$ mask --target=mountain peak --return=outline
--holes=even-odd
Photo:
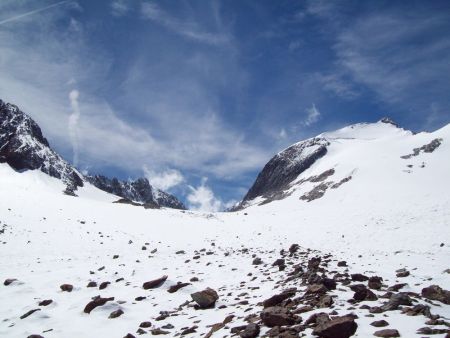
[[[76,189],[83,186],[83,181],[82,176],[51,148],[47,140],[43,135],[41,130],[37,123],[29,116],[23,112],[15,105],[0,100],[0,162],[6,162],[13,168],[18,171],[25,170],[33,170],[37,169],[51,176],[62,180],[66,185],[66,193],[73,194]]]
[[[398,128],[400,126],[390,118],[388,117],[384,117],[378,121],[382,123],[390,124]]]

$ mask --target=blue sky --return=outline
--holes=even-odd
[[[175,194],[193,208],[216,210],[242,198],[264,164],[278,151],[299,140],[352,123],[377,120],[387,115],[406,128],[414,130],[434,130],[450,121],[450,1],[260,1],[232,0],[228,1],[74,0],[65,1],[35,0],[1,0],[0,5],[0,97],[20,106],[40,124],[53,147],[82,170],[119,177],[123,179],[147,176],[152,183]]]

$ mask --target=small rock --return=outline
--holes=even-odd
[[[252,263],[254,265],[259,265],[263,263],[261,258],[257,258],[259,257],[255,258],[254,259]]]
[[[116,310],[110,313],[109,317],[107,318],[113,319],[119,317],[123,314],[124,314],[124,311],[121,309],[117,309],[119,310]]]
[[[374,336],[378,337],[389,338],[400,337],[400,333],[395,329],[385,329],[383,330],[375,331]]]
[[[369,324],[372,326],[377,327],[384,327],[389,325],[389,323],[387,321],[383,320],[377,320],[379,321],[375,321]]]
[[[150,281],[144,283],[143,286],[144,290],[156,288],[162,286],[169,276],[165,275],[160,278]]]
[[[100,290],[102,290],[106,288],[107,288],[107,286],[111,283],[109,282],[102,282],[99,287]]]
[[[34,309],[27,312],[21,316],[20,315],[20,319],[24,319],[26,318],[32,314],[38,311],[41,311],[41,309],[37,308],[38,309]]]
[[[91,311],[97,307],[102,306],[107,302],[109,301],[113,301],[114,299],[114,297],[104,298],[97,296],[90,302],[85,306],[84,311],[84,312],[89,314]]]
[[[48,300],[44,300],[38,303],[39,306],[47,306],[53,302],[53,300],[49,299]]]
[[[11,279],[6,279],[3,284],[5,285],[3,286],[8,286],[14,282],[18,280],[14,278],[9,278]]]
[[[70,284],[62,284],[60,287],[60,289],[64,292],[71,292],[73,290],[73,286]]]
[[[170,286],[168,290],[166,290],[170,293],[174,293],[178,291],[180,289],[189,285],[192,285],[189,283],[184,283],[178,282],[177,284]]]

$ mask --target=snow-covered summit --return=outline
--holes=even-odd
[[[335,190],[343,184],[353,180],[351,184],[356,184],[354,179],[358,177],[359,185],[367,186],[368,195],[377,191],[382,195],[384,192],[370,186],[373,181],[379,179],[383,182],[390,182],[394,186],[398,184],[397,176],[399,172],[402,181],[406,173],[418,173],[418,168],[425,170],[427,157],[423,157],[423,153],[432,153],[444,142],[450,138],[447,132],[448,126],[433,133],[424,133],[415,134],[408,130],[403,129],[390,119],[385,118],[375,123],[360,123],[344,127],[335,131],[325,132],[313,138],[298,142],[278,153],[267,163],[237,209],[257,204],[266,204],[272,201],[283,199],[289,196],[295,196],[302,201],[311,201],[321,197],[329,190]],[[422,159],[424,163],[411,164],[404,161],[411,157],[416,161]],[[410,176],[411,184],[417,184],[418,176]],[[446,154],[439,152],[433,158],[442,159]],[[367,180],[359,181],[363,174]]]

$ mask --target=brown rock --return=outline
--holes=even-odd
[[[422,296],[430,300],[436,300],[448,305],[450,304],[450,291],[445,290],[440,287],[437,285],[432,285],[428,287],[421,290],[423,291],[421,292]]]
[[[375,321],[369,324],[372,326],[377,327],[384,327],[389,325],[389,323],[387,321],[383,320],[377,320],[379,321]]]
[[[313,334],[321,337],[322,338],[346,338],[350,337],[355,334],[358,326],[352,317],[348,316],[341,317],[336,317],[329,321],[319,325],[313,330]]]
[[[150,281],[146,282],[143,284],[143,288],[147,290],[147,289],[151,289],[159,287],[164,284],[168,277],[169,276],[165,275],[160,278]]]
[[[214,307],[215,303],[218,299],[218,295],[216,291],[210,288],[206,288],[205,290],[198,292],[192,293],[191,295],[192,299],[196,302],[201,309],[205,309],[209,308]]]
[[[89,314],[91,311],[97,307],[102,306],[107,302],[109,301],[113,301],[114,299],[114,297],[104,298],[97,296],[90,302],[85,306],[84,311],[84,312]]]
[[[298,317],[293,314],[287,309],[282,307],[274,306],[276,307],[270,307],[263,310],[260,315],[262,321],[266,326],[271,327],[287,325],[294,325]]]
[[[244,330],[240,332],[240,337],[243,338],[254,338],[258,336],[260,332],[260,329],[258,325],[254,323],[251,323],[247,325]]]
[[[46,306],[50,305],[53,301],[54,300],[49,299],[48,300],[44,300],[38,303],[39,306]]]
[[[400,333],[395,329],[385,329],[383,330],[375,331],[374,336],[378,337],[389,338],[400,337]]]
[[[178,282],[177,284],[170,286],[168,290],[166,290],[170,293],[174,293],[178,291],[180,289],[189,285],[192,285],[189,283],[184,283]]]
[[[113,319],[119,317],[123,314],[124,314],[124,311],[121,309],[117,309],[119,310],[116,310],[112,312],[111,313],[108,318]]]
[[[62,284],[60,287],[60,288],[64,293],[64,291],[67,292],[71,292],[73,290],[73,286],[70,284]]]

